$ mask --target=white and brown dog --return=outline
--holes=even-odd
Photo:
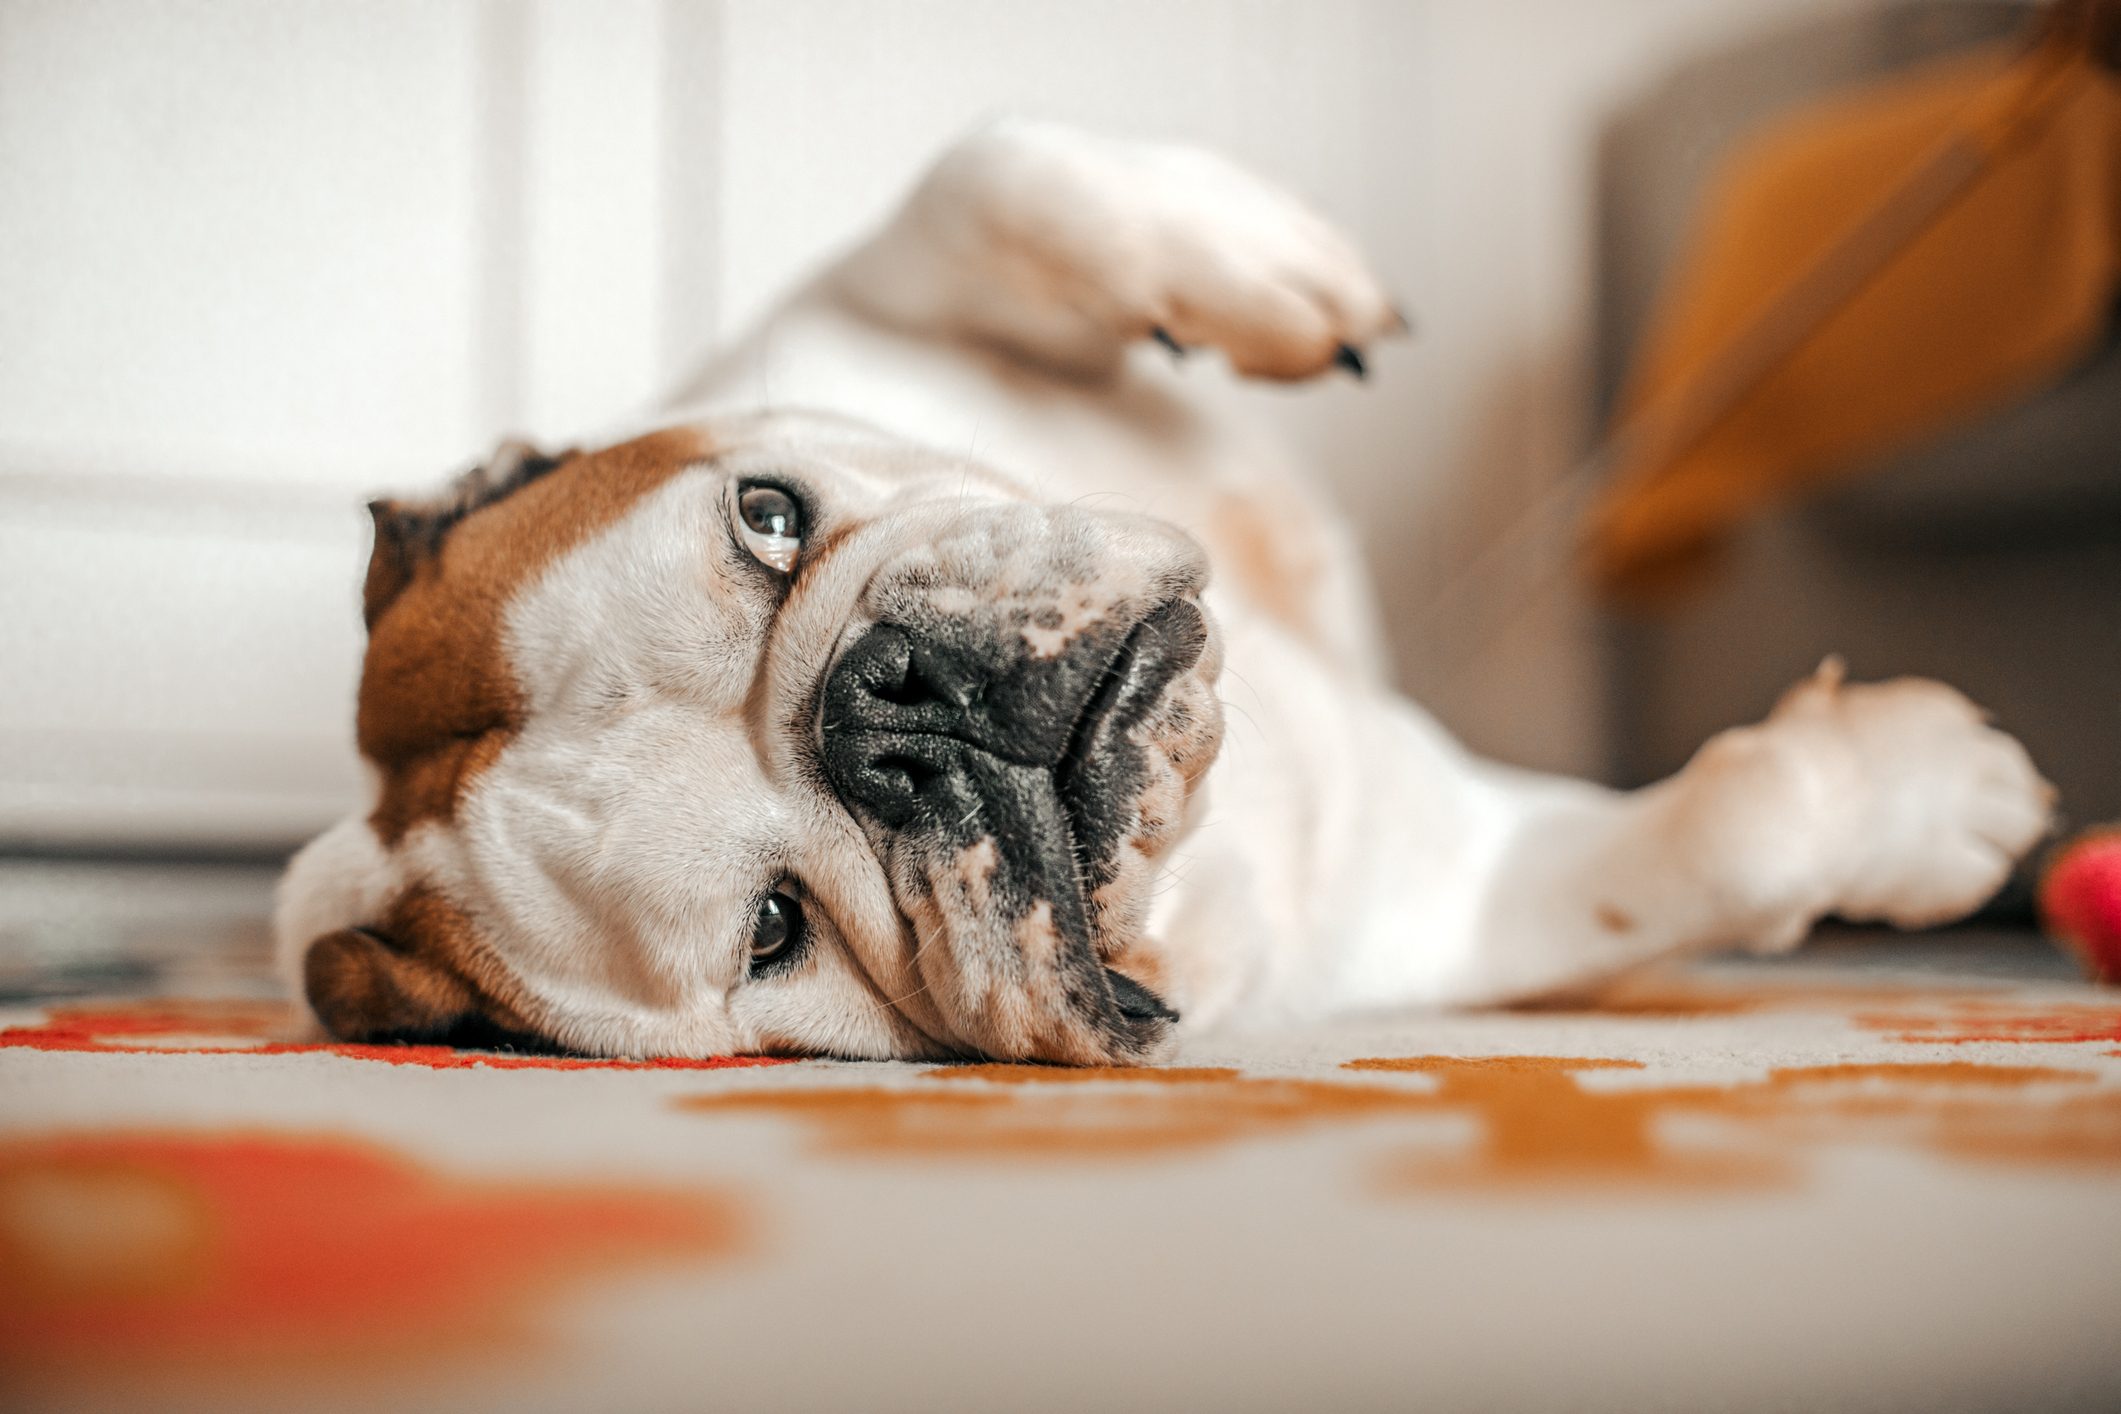
[[[1290,380],[1348,366],[1398,318],[1350,244],[1289,196],[1207,153],[1111,143],[1047,125],[1002,124],[949,152],[891,222],[705,371],[643,437],[556,458],[511,449],[431,504],[379,503],[365,599],[370,635],[357,719],[375,799],[295,858],[276,919],[281,954],[325,1029],[341,1038],[535,1042],[601,1054],[817,1053],[849,1057],[985,1056],[1093,1063],[1152,1058],[1184,1024],[1317,1017],[1376,1007],[1497,1003],[1583,988],[1649,961],[1712,947],[1787,948],[1826,912],[1911,925],[1951,919],[1982,903],[2047,825],[2048,791],[2022,750],[1951,689],[1921,681],[1846,687],[1829,671],[1798,687],[1766,723],[1715,738],[1677,778],[1629,795],[1482,764],[1385,686],[1351,542],[1316,490],[1135,346],[1149,339],[1220,349],[1240,374]]]

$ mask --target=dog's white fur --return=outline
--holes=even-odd
[[[1722,947],[1789,948],[1825,913],[1913,926],[1961,916],[1987,898],[2048,825],[2049,793],[2022,749],[1950,688],[1921,680],[1852,687],[1833,666],[1795,688],[1765,723],[1719,735],[1674,779],[1633,794],[1520,773],[1476,760],[1385,683],[1367,591],[1348,535],[1311,484],[1143,339],[1157,327],[1185,346],[1222,349],[1241,373],[1302,378],[1394,331],[1398,316],[1351,245],[1281,191],[1206,153],[1105,141],[1055,126],[1005,122],[946,154],[894,220],[705,370],[657,420],[710,424],[773,409],[824,409],[878,430],[794,416],[775,435],[863,477],[906,445],[970,453],[1049,503],[1145,512],[1198,536],[1217,566],[1205,600],[1220,628],[1227,739],[1162,869],[1148,922],[1159,987],[1192,1027],[1324,1017],[1364,1008],[1481,1004],[1575,991],[1661,958]],[[508,960],[550,1010],[576,1018],[569,1043],[618,1052],[700,1052],[761,1042],[856,1055],[906,1054],[919,1040],[849,974],[800,1007],[700,984],[687,910],[710,880],[730,813],[801,812],[783,831],[857,846],[859,831],[826,797],[789,798],[744,734],[650,713],[590,745],[565,705],[597,655],[645,657],[747,631],[721,601],[679,602],[657,587],[718,509],[699,486],[681,479],[555,566],[509,612],[509,652],[530,698],[550,708],[489,774],[448,831],[423,827],[386,852],[360,817],[337,826],[295,862],[277,928],[291,965],[311,938],[368,915],[410,881],[436,882],[512,945]],[[753,664],[705,650],[685,660],[692,698],[720,701],[745,685],[710,679]],[[1271,613],[1228,564],[1266,553],[1298,597]],[[653,806],[585,827],[584,773]],[[888,887],[848,876],[849,907],[898,924]],[[935,455],[917,473],[976,488],[985,472]]]

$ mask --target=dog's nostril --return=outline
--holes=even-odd
[[[914,663],[909,662],[903,677],[896,683],[879,683],[872,690],[874,696],[883,701],[900,706],[918,706],[945,700]]]
[[[872,769],[887,776],[897,777],[909,793],[920,796],[941,772],[940,768],[913,756],[893,753],[877,757],[872,764]]]
[[[870,684],[869,693],[876,701],[902,708],[946,707],[962,710],[976,699],[984,682],[983,674],[945,651],[915,641],[892,671]]]

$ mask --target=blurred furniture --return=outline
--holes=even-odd
[[[1786,685],[1835,651],[1863,678],[1919,673],[1949,680],[1995,711],[2061,788],[2064,815],[2078,822],[2121,815],[2121,345],[2111,345],[2057,388],[1917,450],[1750,530],[1713,586],[1662,616],[1613,624],[1611,676],[1616,775],[1631,783],[1669,773],[1712,731],[1762,714]],[[1664,270],[1669,267],[1701,184],[1729,142],[1767,117],[1840,86],[2022,29],[2027,5],[1933,0],[1814,20],[1687,63],[1615,117],[1601,140],[1599,400],[1609,412]]]

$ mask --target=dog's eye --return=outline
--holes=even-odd
[[[801,508],[792,496],[777,487],[753,483],[740,488],[737,507],[743,541],[750,553],[762,563],[783,574],[792,574],[799,555],[804,531]]]
[[[750,950],[750,966],[755,970],[778,959],[790,956],[800,945],[803,928],[803,914],[799,902],[787,891],[776,891],[761,900],[755,920]]]

